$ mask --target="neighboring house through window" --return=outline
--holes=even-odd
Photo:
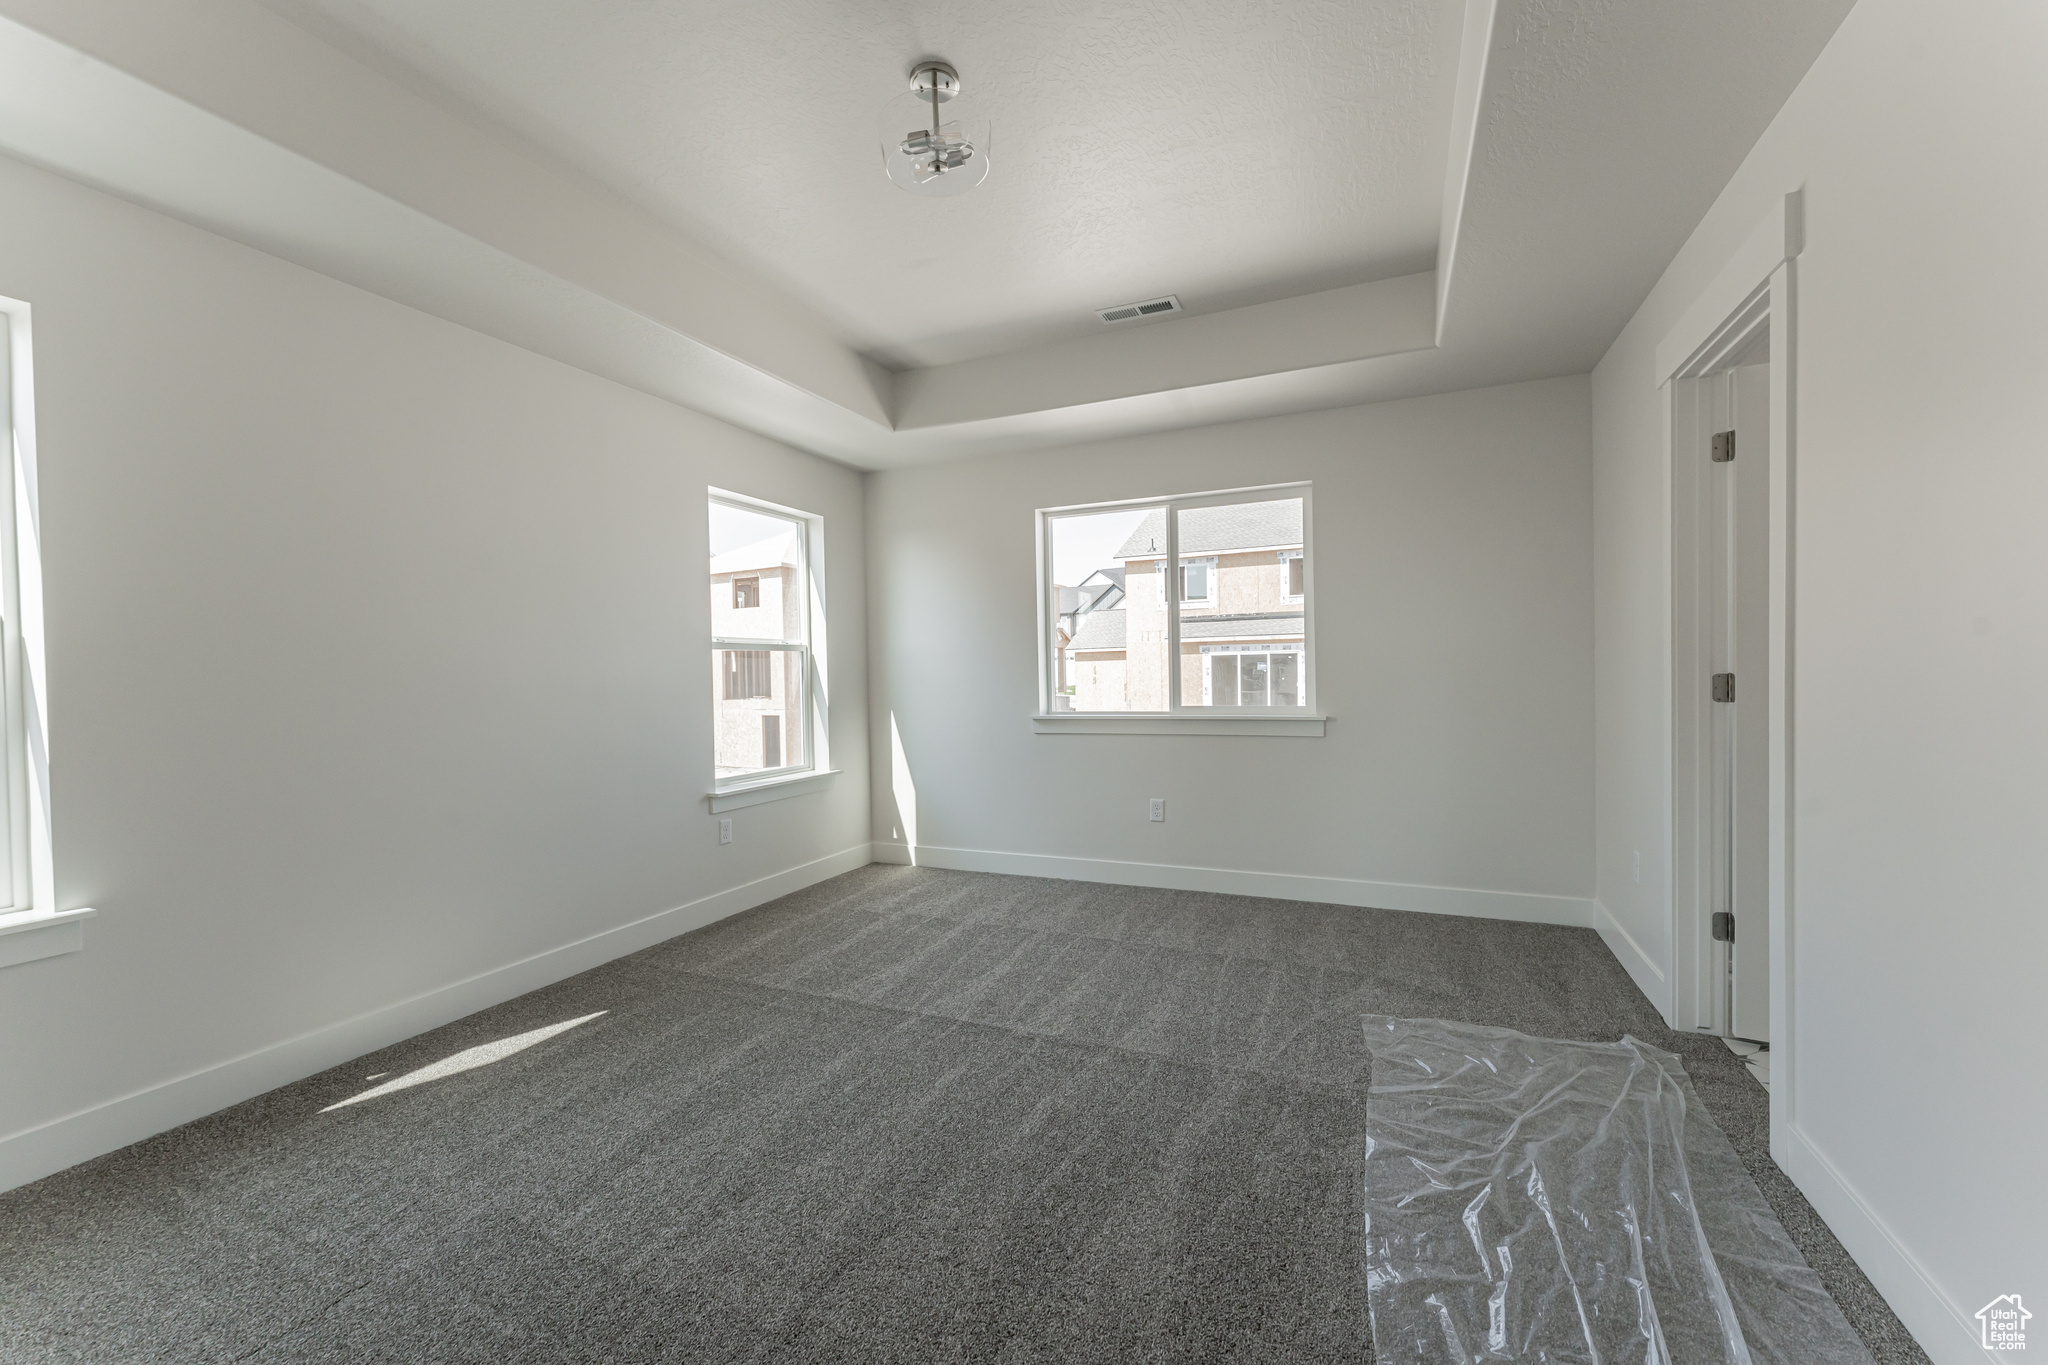
[[[710,593],[712,613],[714,790],[802,774],[815,767],[814,740],[821,728],[814,677],[811,563],[819,520],[807,514],[722,493],[710,496]]]
[[[1124,599],[1124,571],[1120,566],[1093,570],[1075,587],[1060,586],[1057,591],[1058,619],[1055,626],[1054,656],[1056,671],[1053,687],[1052,705],[1055,710],[1069,710],[1078,685],[1077,672],[1072,666],[1070,646],[1082,627],[1085,619],[1098,612],[1114,611]]]
[[[1083,712],[1166,712],[1309,707],[1313,688],[1308,620],[1308,488],[1293,484],[1283,488],[1044,511],[1049,637],[1048,710]],[[1094,596],[1082,589],[1113,575],[1117,591]],[[1167,584],[1178,583],[1178,600],[1168,602]]]

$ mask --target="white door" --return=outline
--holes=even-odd
[[[1718,459],[1730,446],[1709,451],[1706,566],[1710,577],[1710,668],[1717,681],[1709,690],[1712,766],[1711,910],[1718,912],[1714,948],[1726,988],[1723,1032],[1736,1037],[1768,1042],[1768,582],[1768,365],[1742,365],[1709,381],[1708,404],[1733,432],[1732,459]]]

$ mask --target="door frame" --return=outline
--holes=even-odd
[[[1794,830],[1792,824],[1793,588],[1796,331],[1794,312],[1795,262],[1804,245],[1802,193],[1783,195],[1657,347],[1655,381],[1663,395],[1667,524],[1673,539],[1669,566],[1673,636],[1667,658],[1671,869],[1667,1022],[1678,1031],[1698,1032],[1701,1013],[1699,951],[1710,940],[1707,911],[1698,894],[1702,826],[1696,800],[1698,741],[1694,728],[1706,679],[1693,664],[1688,646],[1696,640],[1697,573],[1679,553],[1693,531],[1678,524],[1696,510],[1679,496],[1680,462],[1695,458],[1699,380],[1769,336],[1768,549],[1768,890],[1771,1147],[1775,1154],[1793,1124],[1797,1046],[1792,950]],[[1681,878],[1680,867],[1691,868],[1690,887]],[[1709,1001],[1706,1018],[1717,1017]]]

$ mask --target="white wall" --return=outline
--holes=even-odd
[[[1982,1359],[1971,1314],[1999,1293],[2048,1303],[2048,1179],[2040,1159],[2048,1123],[2048,1035],[2039,1005],[2041,964],[2048,958],[2043,872],[2048,806],[2048,338],[2048,8],[2002,0],[1862,0],[1597,370],[1593,384],[1597,540],[1598,874],[1601,901],[1646,949],[1669,961],[1668,519],[1653,348],[1783,192],[1804,185],[1806,248],[1795,267],[1793,1007],[1797,1040],[1790,1086],[1774,1096],[1793,1116],[1776,1152],[1936,1361]],[[1646,856],[1642,887],[1628,876],[1633,848]]]
[[[877,474],[868,489],[876,839],[900,838],[891,726],[900,737],[923,862],[1584,922],[1591,882],[1591,518],[1587,380],[1578,377]],[[1332,718],[1325,738],[1035,735],[1028,719],[1037,708],[1034,508],[1312,479],[1319,703]],[[1278,875],[1235,879],[1175,871],[1191,867]],[[1146,798],[1168,797],[1169,820],[1148,823]]]
[[[0,292],[34,308],[58,905],[99,907],[82,952],[0,971],[0,1188],[55,1168],[868,858],[861,479],[856,474],[9,161],[0,161]],[[847,772],[830,791],[734,812],[735,843],[721,849],[705,798],[712,766],[704,489],[710,483],[821,513],[826,519],[834,762]],[[479,980],[478,975],[686,904],[690,909]]]

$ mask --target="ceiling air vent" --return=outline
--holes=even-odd
[[[1183,311],[1176,296],[1167,296],[1153,300],[1111,307],[1097,310],[1098,317],[1104,324],[1112,324]]]

